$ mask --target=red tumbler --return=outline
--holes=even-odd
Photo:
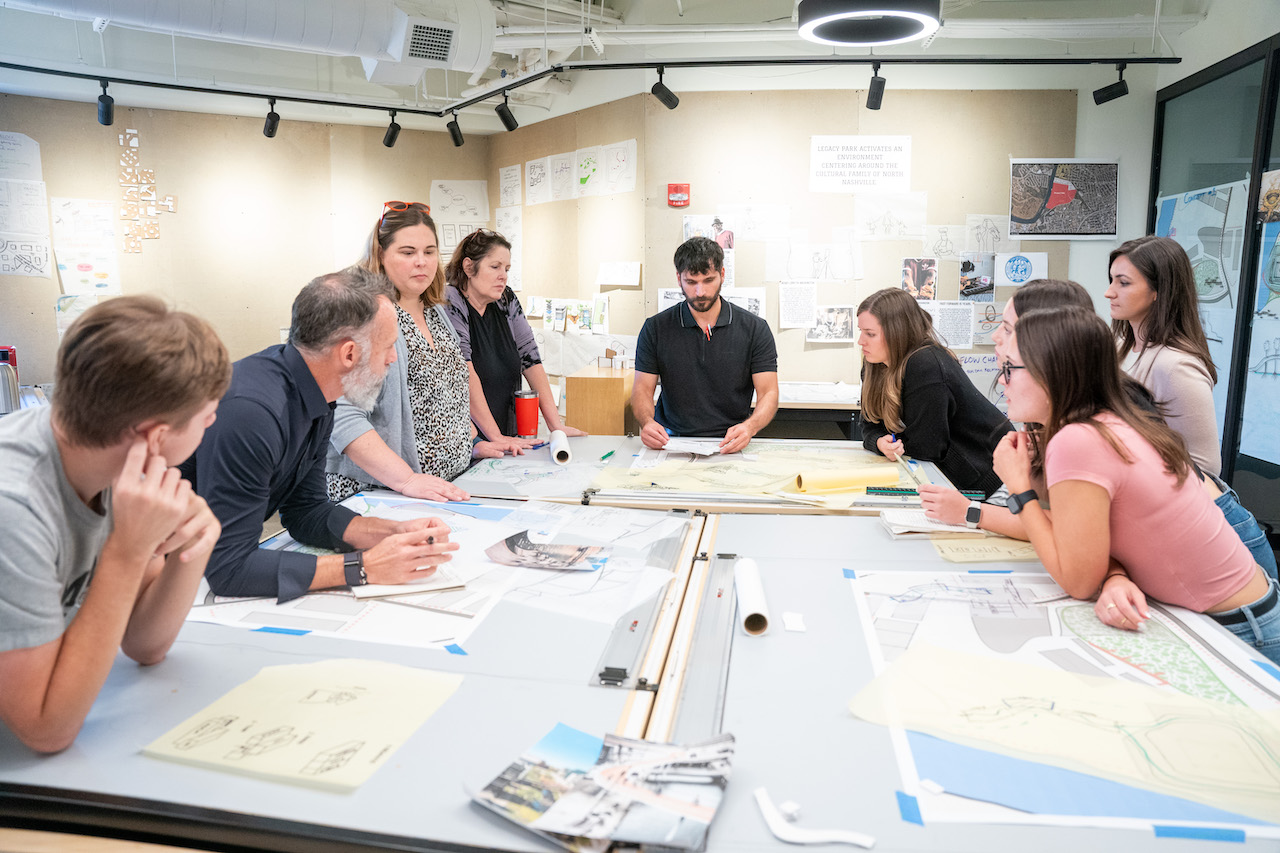
[[[515,405],[517,429],[517,435],[521,438],[536,438],[538,430],[538,419],[539,413],[537,392],[532,390],[522,390],[515,393]]]

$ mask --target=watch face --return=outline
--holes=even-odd
[[[966,522],[973,524],[978,524],[981,519],[981,507],[972,505],[966,510]]]

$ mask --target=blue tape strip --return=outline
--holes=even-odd
[[[1280,681],[1280,668],[1270,662],[1254,660],[1254,663],[1270,675]]]
[[[1179,838],[1243,843],[1247,840],[1245,830],[1220,828],[1181,826],[1156,825],[1153,827],[1156,838]]]
[[[309,634],[311,630],[305,629],[292,629],[267,626],[264,626],[253,630],[257,632],[273,633],[297,636]]]
[[[915,797],[907,795],[902,791],[895,792],[897,799],[901,817],[904,821],[923,826],[923,821],[921,816],[917,799]]]
[[[993,570],[989,569],[985,570],[979,569],[972,569],[967,572],[973,574],[1011,574],[1013,570]]]
[[[462,648],[462,647],[456,644],[450,644],[445,646],[446,651],[452,654],[466,656],[467,654]]]
[[[850,569],[842,569],[843,575],[846,579],[856,579],[856,574],[855,570]]]

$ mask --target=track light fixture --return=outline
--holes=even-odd
[[[873,73],[868,90],[866,103],[866,107],[871,110],[880,110],[885,88],[886,78],[879,76],[880,62],[873,62]]]
[[[263,128],[263,135],[268,138],[274,138],[277,133],[280,121],[280,115],[274,111],[274,107],[276,100],[275,98],[269,98],[269,111],[266,117]]]
[[[665,68],[660,66],[657,68],[659,79],[652,88],[651,92],[664,106],[673,111],[679,104],[679,97],[666,86],[662,81]]]
[[[1122,78],[1127,63],[1120,62],[1116,67],[1120,77],[1117,82],[1093,91],[1093,98],[1097,106],[1127,95],[1129,91],[1127,82]]]
[[[457,120],[457,112],[453,111],[453,119],[447,123],[447,128],[455,147],[461,147],[465,141],[461,130]]]
[[[514,116],[509,106],[507,93],[504,91],[504,101],[495,107],[495,111],[502,122],[507,131],[513,131],[519,127],[518,122]]]
[[[383,144],[385,147],[392,148],[396,143],[401,127],[395,120],[396,110],[389,110],[390,119],[390,123],[384,135]]]
[[[112,125],[114,118],[114,99],[107,92],[108,82],[104,79],[100,81],[102,92],[98,99],[98,120],[101,125],[106,126]]]
[[[799,0],[797,8],[798,34],[806,40],[821,44],[840,46],[881,46],[925,39],[937,31],[940,25],[942,0]]]

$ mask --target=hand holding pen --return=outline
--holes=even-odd
[[[904,446],[902,441],[898,440],[895,434],[891,433],[877,439],[876,446],[880,453],[892,461],[897,461],[904,454]]]

